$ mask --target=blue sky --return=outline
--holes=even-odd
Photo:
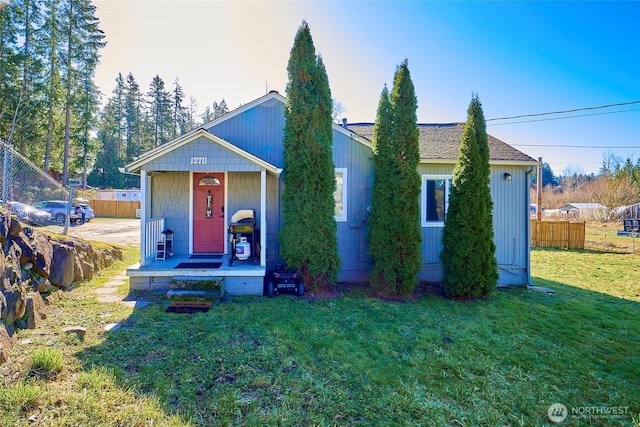
[[[395,68],[407,57],[418,100],[418,119],[420,123],[457,122],[466,120],[466,109],[474,91],[480,96],[486,119],[640,101],[640,2],[504,2],[266,1],[256,2],[125,0],[96,0],[97,12],[107,41],[96,76],[98,85],[105,94],[111,93],[118,72],[133,74],[144,91],[157,73],[170,88],[177,76],[187,95],[197,99],[199,110],[223,97],[232,109],[273,89],[285,94],[287,61],[295,33],[303,19],[309,23],[317,52],[322,56],[327,69],[333,97],[343,105],[348,122],[374,121],[380,93],[385,83],[391,87]],[[488,132],[537,159],[548,162],[557,176],[571,170],[597,174],[605,155],[640,160],[640,104],[535,118],[543,119],[589,114],[588,116],[513,124],[506,123],[531,119],[488,122]]]

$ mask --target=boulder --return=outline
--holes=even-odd
[[[16,218],[12,216],[10,221],[9,223],[8,232],[8,236],[6,237],[14,237],[20,234],[23,230],[23,228],[20,222]]]
[[[42,233],[34,233],[33,237],[34,249],[33,266],[32,270],[37,273],[42,277],[46,278],[49,277],[51,264],[53,257],[53,247],[48,236]]]
[[[68,287],[73,283],[75,275],[75,264],[76,252],[74,247],[58,242],[52,242],[53,252],[52,262],[51,266],[49,280],[53,285],[64,289]]]
[[[17,335],[14,332],[13,326],[0,323],[0,364],[1,364],[7,361],[9,356],[9,353],[15,344],[17,339]]]
[[[42,319],[46,318],[44,311],[44,301],[40,293],[32,292],[27,295],[26,300],[26,316],[27,314],[26,324],[28,329],[35,329],[39,327],[41,323]]]
[[[26,308],[26,293],[23,287],[16,287],[16,290],[12,292],[3,291],[5,300],[5,304],[1,311],[0,316],[6,324],[11,324],[24,316]]]
[[[34,257],[34,250],[31,244],[31,239],[25,234],[21,232],[17,235],[11,237],[11,241],[20,249],[20,257],[19,261],[21,265],[32,261]]]

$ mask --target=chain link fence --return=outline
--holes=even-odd
[[[44,200],[68,200],[69,196],[69,191],[64,188],[61,184],[48,175],[29,160],[14,150],[12,146],[0,138],[0,185],[2,193],[0,195],[2,205],[5,205],[7,201],[15,201],[31,205]]]

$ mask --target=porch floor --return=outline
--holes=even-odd
[[[127,269],[126,274],[130,279],[131,289],[140,290],[168,289],[171,281],[175,276],[186,277],[217,277],[224,278],[226,292],[230,294],[263,294],[263,282],[266,272],[266,267],[254,263],[253,259],[244,261],[234,260],[233,265],[229,266],[229,255],[213,255],[207,258],[200,255],[195,259],[187,254],[177,254],[164,260],[153,261],[143,267],[138,263],[131,266]],[[204,263],[215,262],[222,264],[217,268],[204,268],[200,267],[176,268],[180,263]]]

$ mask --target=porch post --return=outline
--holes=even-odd
[[[266,238],[267,230],[266,211],[267,213],[266,204],[266,170],[263,169],[261,172],[261,194],[260,209],[261,213],[260,228],[261,229],[260,236],[260,266],[266,266]]]
[[[140,188],[141,192],[140,203],[140,266],[146,266],[146,239],[147,229],[146,225],[147,215],[147,193],[148,189],[147,182],[147,175],[146,170],[141,170],[140,177]]]

